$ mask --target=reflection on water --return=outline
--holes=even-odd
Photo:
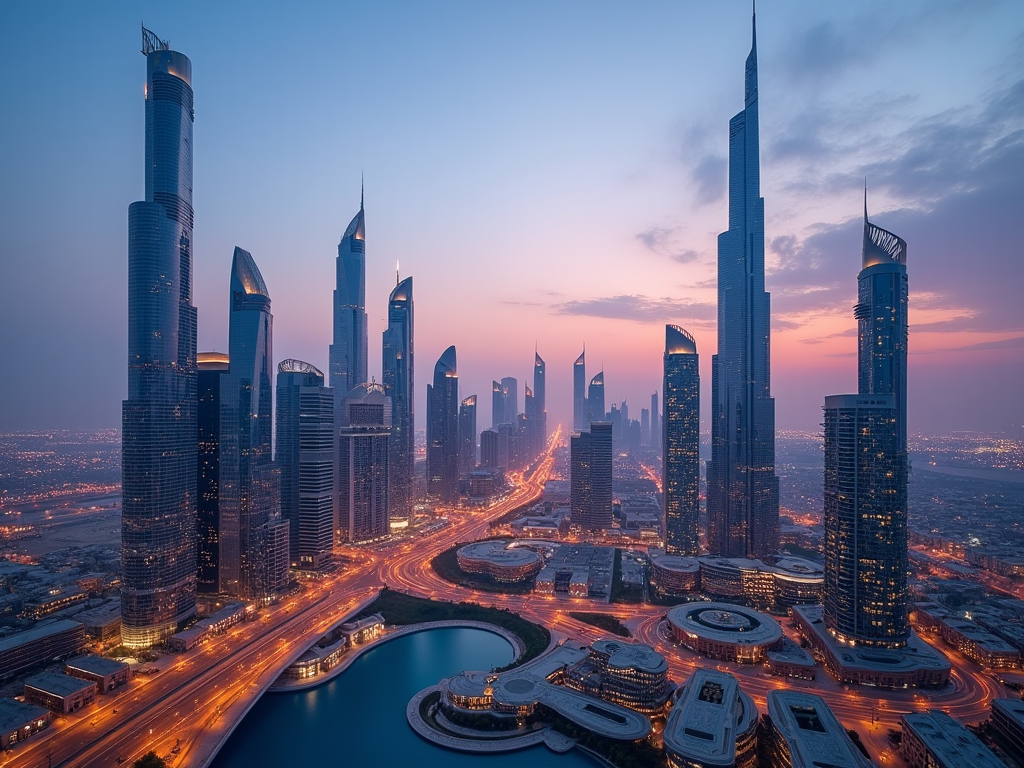
[[[408,727],[404,707],[414,694],[446,677],[467,669],[488,669],[509,663],[513,657],[512,647],[500,636],[473,628],[445,628],[408,635],[369,651],[333,681],[302,693],[266,694],[252,709],[213,762],[212,768],[247,768],[292,765],[401,765],[503,768],[528,765],[532,768],[593,768],[595,762],[577,750],[558,756],[541,746],[518,752],[483,756],[448,751],[423,741]]]

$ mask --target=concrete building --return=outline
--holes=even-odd
[[[730,604],[701,602],[680,605],[673,608],[667,614],[669,627],[674,641],[700,654],[714,659],[751,664],[762,663],[766,658],[767,652],[781,644],[783,633],[778,623],[771,617],[750,609]]]
[[[787,690],[771,690],[767,696],[768,713],[762,718],[762,731],[760,750],[763,762],[775,768],[872,768],[875,764],[863,755],[852,741],[844,728],[821,697],[810,693]]]
[[[538,575],[545,562],[538,553],[526,547],[510,546],[514,543],[507,540],[489,540],[469,544],[460,548],[456,553],[459,566],[466,573],[486,575],[498,583],[522,583]]]
[[[675,686],[667,678],[668,664],[664,657],[648,645],[615,639],[601,639],[591,644],[588,657],[567,668],[565,676],[565,684],[580,691],[648,715],[653,715],[663,712]]]
[[[71,676],[95,683],[100,693],[106,693],[120,686],[128,683],[131,678],[131,669],[127,663],[94,655],[87,655],[69,660],[65,665],[65,673]]]
[[[49,725],[50,715],[47,709],[39,706],[23,703],[11,698],[0,698],[0,748],[7,750],[45,728]]]
[[[926,712],[906,714],[901,717],[902,740],[899,751],[909,768],[1006,768],[1005,764],[970,731],[962,724],[940,710],[930,710]]]
[[[610,595],[614,563],[614,548],[597,546],[586,544],[566,544],[558,547],[537,576],[535,583],[535,590],[538,594],[551,595],[563,594],[572,597],[591,597],[608,599]]]
[[[698,668],[681,688],[666,722],[663,736],[667,760],[670,768],[751,768],[756,760],[758,713],[752,699],[740,689],[738,681],[730,674],[707,668]]]
[[[586,531],[597,531],[611,527],[613,518],[612,469],[612,424],[595,420],[590,423],[590,430],[571,435],[571,468],[570,472],[572,524]]]
[[[992,709],[990,721],[993,735],[999,745],[1009,753],[1019,763],[1024,763],[1024,700],[996,699],[992,703]]]
[[[680,596],[697,592],[700,585],[700,564],[697,558],[669,555],[660,550],[648,551],[651,565],[649,580],[651,586],[658,595],[667,596]]]
[[[85,646],[85,627],[77,621],[60,620],[38,625],[27,630],[12,634],[0,640],[0,680],[6,680],[43,663],[75,654]]]
[[[24,695],[27,702],[37,704],[59,714],[66,715],[92,704],[95,700],[97,689],[96,683],[61,673],[45,673],[26,679],[24,686]]]

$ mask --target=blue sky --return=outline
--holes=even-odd
[[[192,59],[195,100],[195,290],[201,349],[226,349],[228,275],[234,245],[251,250],[273,295],[275,358],[297,357],[326,368],[336,243],[358,206],[360,174],[366,178],[370,370],[379,376],[380,338],[397,260],[416,283],[417,390],[425,388],[434,361],[450,343],[458,347],[462,394],[487,395],[491,378],[530,376],[535,341],[549,366],[549,412],[562,420],[571,409],[570,366],[585,341],[591,371],[605,364],[609,403],[627,399],[636,412],[659,386],[664,322],[680,323],[697,337],[707,397],[714,346],[715,235],[726,227],[724,188],[728,120],[742,105],[743,62],[750,46],[749,6],[744,3],[302,3],[60,3],[8,0],[0,5],[0,279],[0,429],[117,426],[126,386],[126,206],[143,196],[143,62],[139,20]],[[870,179],[872,219],[908,240],[911,295],[910,427],[917,430],[1022,429],[1024,368],[1023,251],[1017,225],[1024,205],[1024,6],[1019,1],[923,2],[764,2],[758,14],[762,174],[773,320],[773,386],[780,428],[816,428],[824,395],[855,388],[853,323],[863,177]]]

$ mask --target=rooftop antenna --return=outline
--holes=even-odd
[[[142,38],[142,48],[141,52],[145,55],[160,50],[170,50],[169,41],[165,41],[158,38],[156,34],[144,27],[144,22],[141,22]]]
[[[867,196],[867,178],[865,175],[864,182],[864,217],[865,223],[868,219]]]
[[[399,267],[400,263],[399,260],[396,260],[396,287],[400,282],[400,271]]]

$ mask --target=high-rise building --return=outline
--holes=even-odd
[[[896,398],[892,395],[832,395],[825,400],[824,512],[825,546],[824,625],[840,640],[860,645],[891,647],[904,646],[909,636],[908,612],[907,479],[906,454],[900,449]]]
[[[409,524],[412,514],[415,451],[414,412],[414,340],[413,281],[411,276],[400,281],[390,295],[388,310],[388,327],[383,334],[383,386],[392,403],[392,430],[389,442],[390,457],[389,466],[389,490],[390,518],[392,526]]]
[[[640,445],[650,445],[650,411],[646,408],[641,408],[640,431],[641,436],[640,441]]]
[[[459,454],[460,474],[466,476],[476,468],[476,425],[477,395],[472,395],[461,400],[459,411],[459,435],[460,445]]]
[[[718,238],[718,352],[712,359],[712,456],[708,468],[709,547],[714,555],[761,558],[777,554],[779,539],[778,479],[775,474],[775,408],[770,392],[770,298],[764,287],[764,202],[760,195],[756,26],[749,55],[745,63],[745,108],[732,118],[729,127],[729,229]]]
[[[588,426],[594,422],[599,421],[604,421],[607,416],[605,409],[605,395],[604,372],[602,370],[592,378],[589,385],[587,401],[587,420]]]
[[[274,596],[273,584],[280,584],[282,576],[274,570],[277,566],[270,554],[269,545],[280,540],[275,528],[280,524],[280,475],[272,463],[271,447],[273,383],[271,301],[267,287],[250,253],[236,246],[233,254],[230,287],[229,334],[229,371],[221,376],[220,496],[220,592],[260,601]]]
[[[334,395],[331,389],[324,386],[324,374],[309,363],[289,358],[278,365],[276,392],[276,414],[275,461],[281,476],[281,517],[289,523],[290,563],[292,568],[310,571],[323,570],[332,562],[334,490]]]
[[[546,364],[535,349],[535,361],[534,366],[533,389],[534,404],[538,425],[535,429],[535,434],[540,436],[540,443],[536,450],[542,451],[547,438],[546,415]]]
[[[862,269],[858,277],[858,302],[853,310],[858,323],[858,391],[862,394],[890,394],[894,396],[900,449],[905,452],[907,448],[907,426],[906,417],[908,314],[907,244],[903,239],[871,223],[867,217],[867,201],[865,192],[864,226],[862,255]]]
[[[607,422],[592,422],[589,431],[574,433],[570,440],[570,502],[572,523],[587,531],[597,531],[611,526],[613,513],[612,480],[612,425]]]
[[[145,199],[131,204],[128,211],[128,392],[122,411],[122,642],[126,647],[141,648],[158,643],[176,632],[196,611],[197,421],[196,310],[192,303],[192,167],[193,97],[190,60],[143,27],[143,53],[148,61],[145,100]]]
[[[197,399],[198,452],[197,457],[197,548],[198,556],[197,591],[204,594],[216,594],[219,590],[219,573],[220,499],[219,485],[221,414],[221,377],[229,371],[229,356],[223,352],[198,353]]]
[[[666,553],[672,555],[695,556],[699,554],[699,359],[695,341],[689,333],[677,326],[666,325],[663,389],[664,397],[663,416],[663,436],[664,510],[663,527]]]
[[[586,389],[587,383],[585,359],[585,347],[573,365],[573,431],[585,430],[587,426],[587,408]]]
[[[480,463],[482,467],[493,469],[501,466],[499,459],[499,434],[494,430],[484,430],[480,435]]]
[[[456,347],[451,345],[439,358],[434,369],[433,383],[427,387],[427,489],[430,496],[444,504],[453,505],[459,501],[459,486],[458,381]]]
[[[391,424],[391,403],[382,385],[371,383],[358,385],[341,400],[342,413],[338,439],[337,487],[339,539],[352,543],[371,541],[389,535],[388,499],[389,443]]]
[[[516,378],[512,377],[504,377],[501,381],[501,385],[503,397],[503,416],[502,423],[515,424],[519,413],[518,406],[518,382]]]
[[[365,229],[363,199],[361,195],[360,209],[348,226],[338,246],[338,254],[336,262],[336,286],[333,299],[333,342],[329,351],[329,383],[339,401],[353,389],[368,380],[367,363],[367,322],[365,308]],[[340,407],[336,405],[336,417],[340,418]]]
[[[504,415],[504,403],[505,401],[501,383],[497,381],[492,381],[492,429],[496,431],[501,423],[503,423]]]
[[[656,451],[661,451],[661,425],[659,417],[659,413],[658,392],[656,390],[651,396],[650,423],[650,446]]]

